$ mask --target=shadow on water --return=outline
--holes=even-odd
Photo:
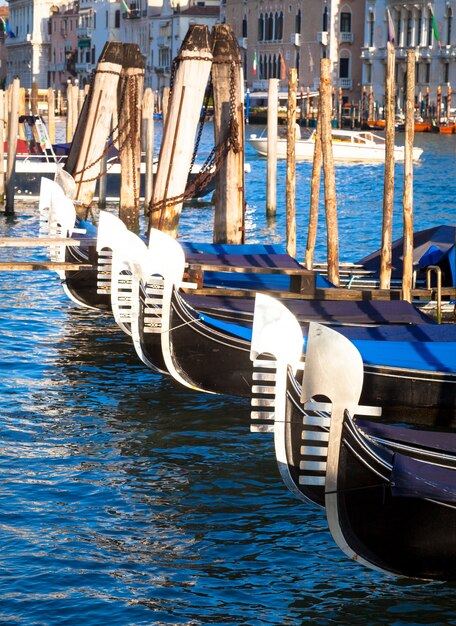
[[[0,273],[0,624],[6,624],[173,624],[342,624],[454,624],[454,586],[395,579],[367,570],[346,559],[330,538],[323,512],[297,501],[282,484],[275,461],[271,435],[249,434],[249,404],[245,400],[194,393],[145,368],[136,356],[130,340],[117,329],[109,315],[78,309],[65,297],[56,276],[45,273]],[[355,214],[356,185],[365,190],[361,209],[378,200],[380,186],[371,172],[354,170],[341,188],[341,222],[354,224],[351,230],[343,229],[343,242],[349,242],[365,224],[359,238],[363,241],[374,239],[379,222],[360,211],[353,223],[349,214]],[[271,232],[263,213],[264,164],[257,161],[246,179],[249,201],[247,233],[272,243],[284,241],[283,198]],[[38,217],[31,211],[0,221],[1,236],[38,235]],[[210,240],[212,227],[206,211],[183,211],[183,226],[196,222],[197,239]],[[308,170],[301,170],[298,205],[307,218]],[[22,251],[9,252],[7,258],[21,258]],[[36,259],[46,254],[36,249]]]

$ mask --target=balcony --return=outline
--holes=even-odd
[[[338,83],[339,87],[343,89],[347,89],[351,90],[352,88],[352,79],[350,78],[339,78]]]
[[[127,12],[124,12],[122,15],[123,19],[138,19],[142,17],[142,13],[140,9],[131,9]]]
[[[424,59],[430,59],[432,56],[432,47],[425,46],[421,46],[419,49],[419,55]]]
[[[399,59],[405,59],[407,56],[407,49],[403,47],[400,47],[396,48],[396,58]]]
[[[238,39],[238,44],[241,49],[247,49],[248,44],[248,40],[247,37],[243,37]]]
[[[49,66],[49,71],[57,72],[61,72],[65,71],[66,67],[66,64],[64,63],[50,63]]]
[[[297,47],[300,47],[301,45],[301,34],[299,33],[293,33],[291,34],[290,43],[293,45]]]
[[[321,32],[317,32],[317,42],[321,44],[322,45],[327,46],[329,40],[328,33],[327,31],[323,31]]]
[[[160,47],[167,47],[169,46],[168,41],[170,38],[171,37],[160,36],[158,37],[157,38],[157,46]]]
[[[369,62],[372,62],[373,60],[376,56],[376,48],[372,47],[363,47],[361,51],[361,56],[362,60]]]
[[[448,59],[456,58],[456,46],[446,45],[447,46],[442,46],[439,51],[439,57],[443,59]]]
[[[342,43],[353,43],[353,41],[354,37],[352,32],[340,32],[339,37],[339,42]]]
[[[75,71],[79,73],[90,73],[92,70],[92,65],[89,63],[76,63],[75,66]]]
[[[93,27],[81,26],[79,27],[78,27],[76,32],[77,34],[78,39],[91,39],[93,31]]]

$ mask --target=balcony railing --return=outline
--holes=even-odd
[[[84,73],[90,73],[92,70],[92,65],[89,63],[77,63],[76,62],[75,67],[76,72]]]
[[[340,88],[341,87],[343,89],[352,89],[352,79],[350,78],[339,78],[338,83]]]
[[[77,37],[80,39],[89,39],[92,37],[93,29],[92,27],[82,26],[81,26],[77,28]]]
[[[340,32],[339,41],[341,43],[353,43],[353,41],[354,37],[352,32]]]

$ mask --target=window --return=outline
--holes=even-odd
[[[246,38],[248,36],[247,31],[247,18],[244,16],[242,23],[242,37]]]
[[[402,24],[401,15],[400,11],[397,12],[396,21],[396,43],[399,47],[401,45],[400,43],[402,31]]]
[[[327,32],[328,30],[328,10],[326,6],[323,12],[322,31]]]
[[[406,27],[407,25],[406,36],[406,46],[409,47],[413,45],[412,36],[412,28],[413,26],[412,13],[410,10],[407,14],[407,20]]]
[[[300,64],[300,53],[298,52],[296,52],[296,59],[295,64],[298,76],[299,78]]]
[[[430,82],[430,63],[426,63],[425,66],[425,83],[429,84]]]
[[[258,19],[258,41],[263,41],[264,39],[264,17],[261,13]]]
[[[120,28],[120,10],[116,10],[115,13],[115,17],[114,24],[115,28]]]
[[[295,20],[295,32],[297,33],[301,33],[301,10],[299,9],[296,15]]]
[[[443,75],[444,73],[443,81],[444,83],[448,83],[449,81],[449,63],[444,63],[443,66]]]
[[[433,39],[432,16],[430,9],[428,12],[427,37],[427,45],[432,47]]]
[[[351,33],[351,13],[349,12],[341,12],[340,23],[340,32],[349,33]]]
[[[343,57],[339,59],[339,78],[349,78],[350,76],[350,61],[348,57]]]
[[[368,23],[368,47],[374,47],[374,26],[375,24],[374,19],[374,15],[372,11],[369,12]]]
[[[370,84],[371,82],[372,84],[372,65],[369,63],[365,65],[366,71],[366,83]]]
[[[272,41],[274,36],[274,18],[272,13],[267,17],[266,30],[266,35],[265,37],[266,41]]]
[[[417,34],[416,38],[417,42],[417,45],[421,45],[422,41],[422,11],[418,9],[417,18]]]
[[[446,31],[446,43],[447,45],[451,45],[452,25],[452,11],[451,7],[448,7],[447,11],[446,20],[447,18]],[[448,82],[446,79],[444,82]]]

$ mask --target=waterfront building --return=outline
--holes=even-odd
[[[456,0],[366,0],[366,26],[362,51],[363,69],[363,84],[372,88],[375,100],[381,104],[384,98],[386,47],[388,32],[387,9],[391,15],[396,47],[396,97],[397,107],[400,111],[404,107],[407,49],[414,48],[416,52],[416,99],[419,109],[428,96],[435,104],[439,87],[446,93],[449,84],[456,84],[456,31],[454,21],[456,6]]]
[[[59,90],[65,95],[68,80],[72,80],[76,77],[77,45],[78,3],[73,3],[59,7],[55,6],[51,7],[51,14],[49,19],[50,51],[48,85],[58,92]]]
[[[150,23],[150,44],[147,56],[146,85],[161,93],[164,87],[169,86],[172,61],[177,54],[190,25],[195,23],[208,25],[209,30],[220,21],[220,6],[218,0],[194,1],[192,0],[187,4],[164,0],[162,7],[150,13],[149,17]]]
[[[6,80],[7,65],[7,61],[6,38],[7,38],[6,27],[9,15],[8,7],[4,6],[0,6],[0,19],[1,23],[0,28],[0,88],[4,88]]]
[[[232,25],[242,50],[246,86],[254,91],[265,91],[269,77],[281,79],[281,90],[286,89],[288,67],[297,68],[299,86],[315,89],[319,86],[320,57],[331,58],[331,81],[334,88],[342,93],[343,100],[347,102],[360,99],[362,70],[361,51],[364,41],[365,0],[297,0],[293,2],[260,0],[253,2],[245,0],[221,0],[222,20]]]
[[[7,84],[11,83],[14,77],[19,77],[21,86],[30,89],[33,81],[37,83],[38,88],[48,88],[51,41],[49,30],[49,18],[51,14],[51,8],[55,3],[51,0],[9,0],[9,22],[13,36],[8,37],[6,41],[7,47]],[[62,6],[70,2],[60,2]]]

